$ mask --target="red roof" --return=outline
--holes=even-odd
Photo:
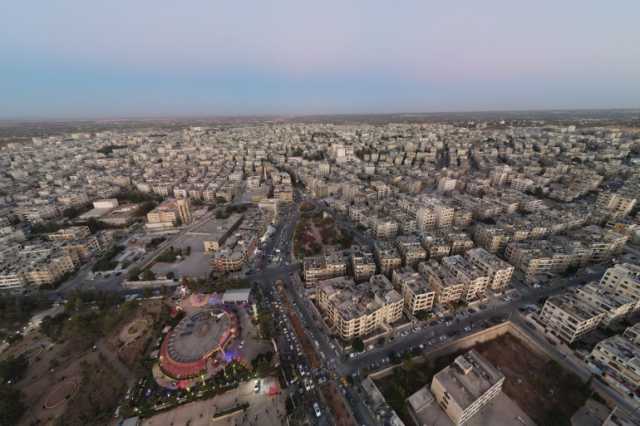
[[[160,367],[164,373],[174,378],[179,379],[189,378],[197,376],[206,369],[206,358],[201,359],[194,362],[187,363],[177,362],[172,360],[168,352],[168,345],[169,339],[167,336],[162,343],[160,354]]]

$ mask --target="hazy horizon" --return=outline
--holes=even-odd
[[[622,1],[613,6],[595,1],[540,2],[525,4],[493,0],[471,5],[448,5],[409,1],[399,6],[379,1],[346,4],[332,1],[309,5],[287,0],[273,3],[216,4],[202,0],[184,4],[143,1],[98,3],[64,0],[55,3],[15,2],[5,7],[0,18],[0,120],[171,118],[178,117],[294,116],[349,114],[409,114],[455,112],[632,109],[640,108],[640,31],[634,20],[640,13],[640,2]]]

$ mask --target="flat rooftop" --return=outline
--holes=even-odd
[[[194,229],[189,231],[187,235],[196,236],[202,236],[212,240],[218,240],[228,232],[230,228],[236,225],[245,216],[241,213],[234,213],[225,219],[219,219],[215,218],[208,221]]]
[[[472,350],[462,355],[458,356],[452,364],[439,372],[434,376],[434,380],[439,381],[444,388],[451,396],[454,401],[463,409],[467,408],[492,387],[505,378],[503,374],[492,365],[483,357],[474,350]]]

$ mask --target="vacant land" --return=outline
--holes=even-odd
[[[434,375],[439,371],[451,363],[461,352],[457,352],[452,354],[428,360],[424,362],[417,363],[410,360],[405,360],[401,366],[396,368],[391,375],[382,378],[376,381],[376,383],[388,403],[398,414],[405,424],[410,425],[414,424],[407,410],[407,406],[406,399],[425,385],[430,384]]]
[[[161,308],[161,301],[129,302],[124,303],[118,298],[94,296],[96,300],[84,300],[79,296],[70,295],[66,308],[66,312],[44,320],[41,329],[31,331],[21,340],[13,344],[2,354],[1,359],[23,356],[28,362],[24,375],[12,385],[12,391],[19,392],[25,406],[29,408],[15,424],[63,424],[67,425],[108,424],[129,381],[133,379],[133,372],[126,365],[136,367],[147,345],[151,331],[159,331],[160,323],[158,319]]]
[[[344,249],[349,248],[352,243],[352,236],[346,231],[337,226],[334,219],[330,217],[323,217],[322,214],[316,214],[312,216],[302,216],[296,227],[294,235],[294,249],[296,256],[301,257],[317,255],[322,251],[323,246],[338,246]]]
[[[533,420],[538,424],[547,426],[562,425],[569,425],[571,417],[579,407],[583,405],[589,395],[588,386],[582,383],[579,378],[564,369],[558,364],[534,352],[520,340],[510,334],[505,334],[491,341],[476,345],[474,349],[484,356],[506,376],[503,392],[515,402]],[[413,424],[407,412],[406,399],[424,385],[430,384],[434,375],[453,361],[462,352],[458,352],[418,363],[407,359],[390,375],[375,381],[377,385],[390,405],[406,424]]]
[[[492,341],[477,345],[475,349],[484,356],[504,374],[506,378],[503,390],[511,398],[538,424],[545,425],[568,425],[570,418],[580,406],[584,404],[589,394],[588,386],[580,381],[578,377],[562,368],[559,364],[535,353],[517,338],[508,333]]]

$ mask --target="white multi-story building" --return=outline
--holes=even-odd
[[[362,246],[352,246],[351,251],[351,266],[355,281],[367,280],[376,273],[376,264],[373,252],[366,247]]]
[[[392,278],[393,284],[400,288],[404,301],[404,309],[408,314],[413,315],[421,311],[428,311],[432,309],[435,301],[435,291],[429,285],[426,279],[420,273],[414,272],[404,272],[394,271]]]
[[[589,303],[581,300],[573,293],[566,293],[561,295],[551,297],[547,299],[539,315],[539,319],[546,327],[546,329],[560,338],[567,343],[572,343],[593,330],[598,327],[606,315],[605,310]]]
[[[489,285],[491,289],[500,291],[506,288],[510,282],[515,268],[510,263],[506,262],[482,248],[476,248],[467,251],[466,255],[470,262],[482,271],[489,276]]]
[[[607,270],[600,281],[601,285],[616,294],[630,298],[640,303],[640,266],[627,263],[617,264]]]
[[[452,364],[439,372],[434,376],[431,385],[431,391],[439,405],[456,426],[465,424],[487,404],[501,392],[505,379],[504,375],[479,354],[474,349],[465,354],[458,356]]]
[[[368,283],[356,284],[350,279],[341,277],[320,281],[317,286],[318,303],[335,332],[344,340],[350,340],[356,337],[366,336],[381,328],[391,329],[391,325],[402,317],[403,299],[386,277],[381,275],[374,275]]]
[[[593,349],[589,357],[588,362],[591,367],[595,367],[605,381],[627,394],[633,394],[637,391],[638,383],[640,383],[640,347],[636,344],[623,336],[615,335],[599,342]]]
[[[443,304],[454,303],[462,299],[465,293],[465,283],[457,277],[450,270],[434,260],[419,263],[419,271],[424,274],[430,287],[436,292],[436,299],[438,304]]]
[[[465,293],[463,297],[465,301],[469,302],[475,300],[484,296],[490,280],[488,275],[460,255],[456,255],[443,258],[441,263],[450,270],[454,275],[464,283],[465,287]]]
[[[595,206],[610,213],[612,218],[621,218],[627,216],[633,209],[636,204],[637,200],[635,197],[619,193],[607,192],[601,192],[598,196]]]

